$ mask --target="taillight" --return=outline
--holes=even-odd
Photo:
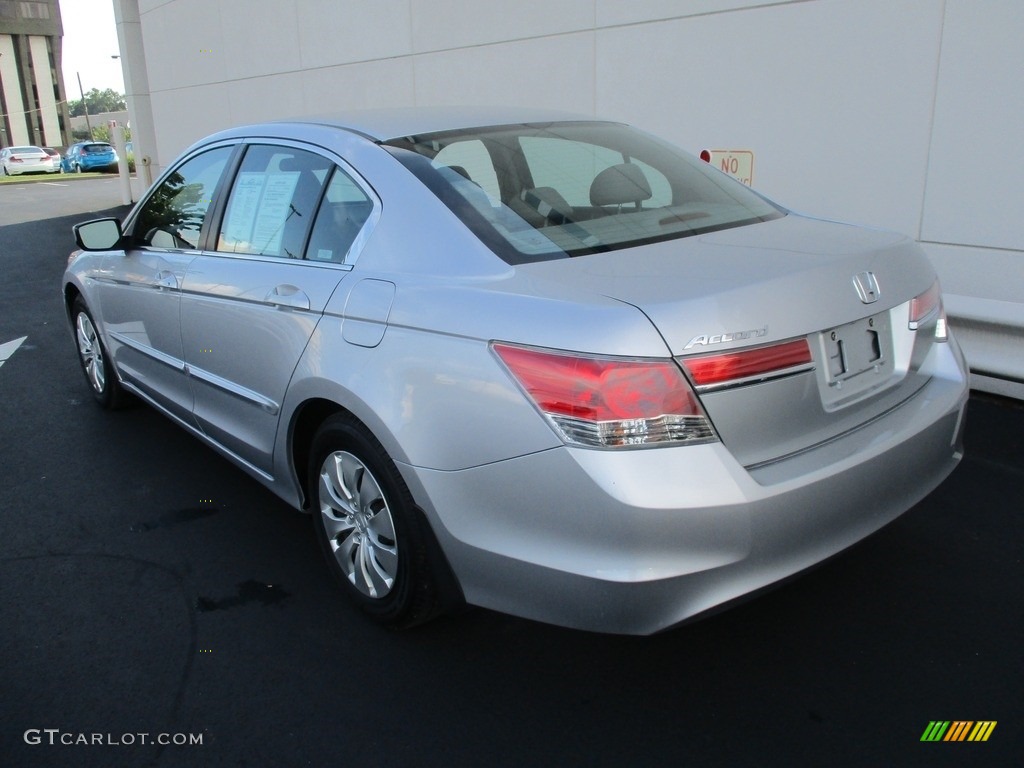
[[[559,352],[494,343],[493,349],[519,384],[567,443],[593,447],[616,447],[690,444],[717,440],[716,436],[691,387],[674,361],[620,359]]]
[[[808,341],[804,338],[768,346],[683,358],[682,362],[699,391],[721,388],[789,375],[811,368],[813,363]]]
[[[946,341],[948,337],[948,328],[946,316],[942,302],[940,285],[937,279],[928,290],[911,300],[910,305],[908,325],[909,330],[915,331],[931,318],[936,315],[935,339],[939,341]]]

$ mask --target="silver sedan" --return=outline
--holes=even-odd
[[[622,124],[541,112],[451,109],[390,111],[249,126],[218,133],[187,149],[126,217],[79,224],[62,291],[86,381],[100,406],[118,407],[129,393],[153,406],[312,518],[329,567],[362,610],[387,626],[408,627],[465,602],[564,626],[620,633],[653,633],[804,570],[881,528],[933,490],[959,462],[967,383],[964,362],[947,325],[935,272],[916,243],[904,236],[807,218],[788,211],[668,144]]]

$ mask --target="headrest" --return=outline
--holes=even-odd
[[[457,165],[451,165],[443,167],[447,169],[454,172],[466,179],[472,181],[472,180],[468,172],[463,166]]]
[[[301,172],[309,169],[309,161],[292,156],[280,159],[278,163],[278,170],[281,172]]]
[[[635,203],[652,198],[652,191],[649,183],[640,167],[634,164],[624,163],[609,167],[596,176],[590,188],[591,205],[600,206],[622,205],[628,203]]]
[[[570,219],[573,215],[573,208],[557,190],[551,187],[538,187],[532,189],[524,190],[521,196],[523,200],[545,217],[556,223],[560,223],[566,219]]]

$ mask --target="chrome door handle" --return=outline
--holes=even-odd
[[[152,284],[154,288],[161,289],[179,289],[177,278],[173,272],[168,270],[162,270],[156,274],[156,281]]]
[[[280,307],[285,307],[308,310],[310,309],[310,299],[301,289],[293,285],[283,284],[275,287],[266,295],[265,300],[270,303]]]

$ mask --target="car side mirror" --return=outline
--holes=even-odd
[[[89,251],[97,251],[115,249],[123,237],[120,222],[117,218],[104,218],[86,222],[73,226],[76,243],[81,249]]]

